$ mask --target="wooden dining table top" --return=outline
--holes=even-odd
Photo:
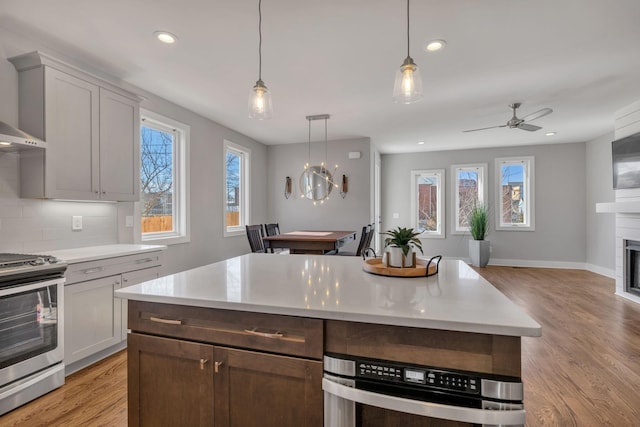
[[[269,249],[288,248],[291,254],[324,254],[336,252],[345,245],[355,239],[356,231],[308,230],[297,230],[272,236],[268,236],[263,238],[265,248]]]
[[[294,231],[272,236],[267,236],[263,238],[263,240],[276,241],[310,241],[314,242],[335,241],[343,239],[348,237],[355,236],[356,231],[327,231],[305,230],[298,231]]]

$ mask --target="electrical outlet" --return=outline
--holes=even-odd
[[[399,213],[393,213],[392,216],[393,219],[399,219],[400,217]]]
[[[133,216],[125,216],[125,227],[133,227]]]
[[[82,218],[83,220],[82,216],[72,216],[72,230],[77,231],[79,231],[83,229]]]

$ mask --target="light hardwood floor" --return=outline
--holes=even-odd
[[[540,323],[544,330],[541,338],[523,338],[523,379],[525,386],[525,405],[527,412],[527,426],[590,427],[602,426],[629,427],[640,425],[640,305],[636,304],[614,295],[614,280],[584,271],[501,267],[489,267],[476,270]],[[92,367],[68,377],[65,386],[0,418],[0,426],[126,426],[126,352],[121,352]]]

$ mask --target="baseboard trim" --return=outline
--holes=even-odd
[[[599,266],[593,264],[587,263],[586,266],[586,270],[598,274],[614,279],[616,278],[616,273],[614,269],[609,269]]]
[[[489,265],[501,266],[522,267],[545,268],[572,269],[587,270],[586,264],[578,262],[549,261],[545,260],[531,260],[509,259],[490,259]]]

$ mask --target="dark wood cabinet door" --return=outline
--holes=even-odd
[[[131,333],[128,337],[128,408],[129,426],[214,426],[213,346],[185,341]]]
[[[215,347],[215,360],[220,369],[215,375],[215,399],[216,426],[245,427],[322,427],[323,421],[322,362],[291,357],[224,348]]]

